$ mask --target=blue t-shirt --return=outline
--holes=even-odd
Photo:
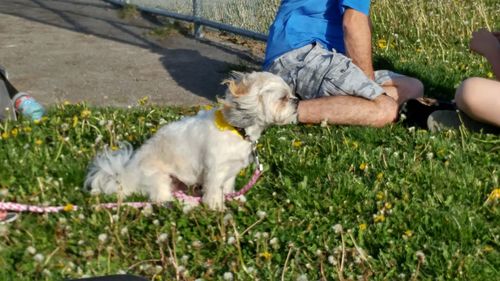
[[[281,4],[274,21],[270,28],[269,33],[264,64],[264,70],[275,59],[288,51],[302,47],[313,42],[318,42],[328,49],[334,49],[338,52],[345,53],[342,22],[342,16],[346,8],[351,8],[368,15],[370,7],[370,0],[282,0]]]

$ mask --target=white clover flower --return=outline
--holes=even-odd
[[[122,269],[121,269],[117,271],[116,274],[123,275],[123,274],[127,274],[127,271]]]
[[[108,235],[104,233],[102,233],[98,235],[98,239],[101,244],[102,244],[106,243],[108,239]]]
[[[157,242],[159,243],[163,243],[167,241],[168,237],[168,234],[164,233],[161,233],[158,238]]]
[[[177,268],[178,272],[181,273],[185,272],[186,270],[186,269],[183,265],[179,265]]]
[[[181,258],[181,262],[183,263],[187,263],[188,259],[189,261],[189,256],[187,255],[183,255]]]
[[[264,211],[259,210],[257,213],[257,215],[259,218],[260,219],[264,219],[267,215],[268,214]]]
[[[275,237],[273,238],[269,241],[269,244],[273,246],[274,246],[278,244],[279,240]]]
[[[343,228],[341,224],[337,224],[333,226],[333,228],[335,232],[336,233],[338,234],[343,232]]]
[[[248,267],[247,270],[248,273],[251,274],[257,271],[255,269],[254,267]]]
[[[87,250],[82,253],[82,255],[85,257],[90,257],[94,255],[94,251],[90,249]]]
[[[60,224],[64,224],[63,225],[67,223],[67,219],[63,217],[60,217],[62,218],[58,218],[60,219],[58,220]]]
[[[299,278],[298,276],[296,280],[299,281],[308,281],[308,279],[306,275],[304,274],[300,275]]]
[[[78,215],[78,217],[80,220],[84,220],[85,219],[85,215],[81,213]]]
[[[153,214],[153,210],[151,205],[146,205],[141,212],[145,217],[148,217],[152,215]]]
[[[35,262],[40,263],[42,263],[43,262],[45,258],[43,254],[38,253],[38,255],[37,253],[34,257]]]
[[[36,254],[37,250],[33,247],[32,246],[28,246],[26,250],[29,254],[33,255]]]
[[[80,246],[85,244],[85,241],[84,240],[80,240],[76,243],[79,245],[80,245]]]
[[[234,244],[235,242],[235,238],[234,236],[230,236],[227,240],[227,244],[230,245]]]
[[[115,215],[112,215],[112,221],[115,222],[119,221],[119,216],[117,214],[113,214]]]
[[[158,226],[160,223],[158,219],[155,219],[153,222],[153,224]]]
[[[51,277],[52,275],[53,274],[49,271],[51,270],[46,269],[45,268],[42,272],[43,275],[47,277]]]
[[[227,213],[223,218],[223,222],[225,226],[226,225],[231,221],[233,220],[233,217],[231,213]]]
[[[120,230],[120,234],[123,236],[129,235],[128,234],[128,229],[126,226],[124,227]]]
[[[7,188],[3,188],[1,189],[0,190],[0,196],[5,197],[9,195],[9,190]]]
[[[196,249],[200,249],[203,245],[201,241],[197,240],[192,242],[192,246]]]
[[[322,250],[318,249],[317,249],[315,254],[317,255],[315,256],[321,256],[322,254]]]
[[[416,256],[421,263],[425,263],[425,254],[421,251],[420,250],[416,252]]]
[[[328,262],[333,265],[337,265],[337,262],[335,258],[331,255],[329,256],[328,257]]]
[[[225,272],[223,275],[223,279],[227,281],[233,280],[233,274],[230,272]]]
[[[269,238],[269,233],[267,232],[263,232],[262,235],[263,238],[265,239]]]

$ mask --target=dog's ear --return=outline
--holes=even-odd
[[[230,93],[235,97],[239,97],[245,95],[248,91],[248,85],[245,84],[244,81],[240,80],[230,79],[225,79],[227,80],[223,80],[222,84],[226,85],[228,88]]]

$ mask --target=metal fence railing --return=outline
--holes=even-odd
[[[127,4],[136,6],[141,11],[147,12],[194,23],[194,33],[196,37],[202,36],[202,27],[205,26],[229,32],[262,41],[266,41],[268,29],[276,13],[280,0],[104,0],[122,6]]]

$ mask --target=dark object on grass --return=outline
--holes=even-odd
[[[440,110],[456,110],[456,106],[454,103],[450,102],[441,101],[436,99],[428,98],[421,98],[417,99],[411,99],[406,102],[401,106],[400,111],[400,118],[403,124],[410,127],[413,126],[424,129],[427,129],[427,122],[429,115],[435,111]]]

